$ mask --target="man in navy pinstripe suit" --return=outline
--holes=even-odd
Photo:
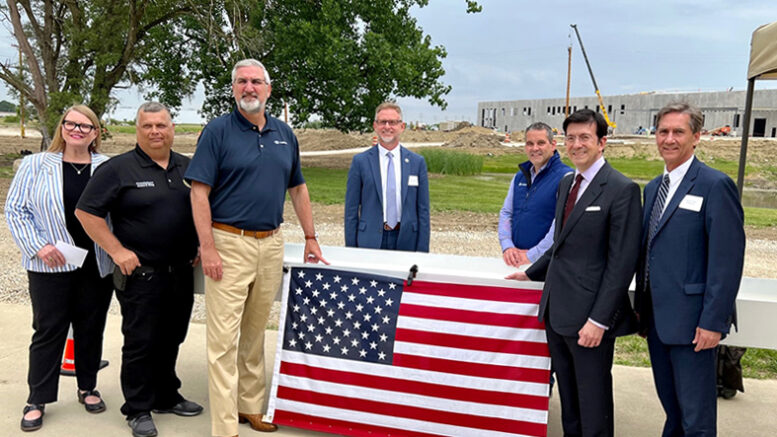
[[[665,172],[645,186],[641,260],[638,265],[635,308],[640,317],[641,332],[647,336],[656,389],[667,416],[662,436],[716,436],[716,346],[728,332],[733,319],[735,301],[742,275],[745,243],[743,212],[735,185],[727,175],[706,165],[694,157],[694,151],[700,139],[703,118],[700,109],[685,103],[675,103],[665,107],[658,112],[656,138],[658,150],[665,162]]]

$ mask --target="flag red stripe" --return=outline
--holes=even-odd
[[[534,369],[479,363],[462,362],[452,360],[394,353],[393,358],[393,365],[398,366],[433,371],[444,373],[449,373],[479,377],[523,381],[528,382],[545,383],[549,382],[550,370]]]
[[[320,368],[301,364],[282,362],[280,370],[281,374],[346,385],[350,385],[382,390],[455,400],[520,408],[534,409],[546,411],[548,407],[548,397],[459,387],[380,376]]]
[[[473,299],[501,302],[538,304],[543,290],[522,289],[474,285],[431,282],[419,281],[415,280],[410,287],[405,281],[404,288],[404,292]]]
[[[300,414],[289,411],[281,410],[276,410],[273,420],[274,424],[281,425],[333,434],[365,437],[388,436],[431,437],[439,437],[439,434],[431,434],[387,427],[383,427],[362,423],[331,419],[331,418]]]
[[[524,315],[510,314],[476,311],[448,308],[433,307],[413,304],[406,304],[402,303],[399,312],[400,316],[414,317],[437,320],[506,327],[515,328],[538,329],[544,329],[544,324],[538,320],[537,315]]]
[[[314,392],[286,387],[278,387],[278,398],[349,410],[446,424],[450,425],[505,432],[518,432],[533,436],[545,436],[547,425],[523,421],[458,413],[403,405],[399,403],[387,403]]]
[[[549,357],[549,352],[547,344],[534,342],[509,340],[490,338],[467,336],[462,335],[397,328],[395,340],[404,342],[424,344],[439,346],[490,352]]]

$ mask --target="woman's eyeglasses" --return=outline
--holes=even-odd
[[[81,132],[85,134],[91,133],[95,128],[93,125],[85,123],[77,123],[72,121],[64,120],[61,125],[68,131],[72,131],[77,128]]]

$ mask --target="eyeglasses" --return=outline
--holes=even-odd
[[[564,137],[565,143],[566,144],[572,144],[576,142],[586,143],[590,141],[595,137],[587,134],[583,134],[578,136],[570,135]]]
[[[379,126],[384,125],[388,125],[393,127],[398,125],[402,123],[402,120],[375,120],[375,124]]]
[[[95,126],[90,124],[84,123],[78,123],[71,121],[65,120],[61,123],[65,130],[72,131],[77,128],[81,133],[88,134],[92,132],[95,128]]]
[[[268,84],[269,83],[261,79],[253,79],[249,82],[255,87],[257,87]],[[239,78],[235,80],[235,83],[240,86],[245,86],[249,81],[250,80],[248,80],[244,78]]]

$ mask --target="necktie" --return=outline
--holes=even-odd
[[[668,174],[664,174],[663,178],[651,211],[651,214],[649,224],[649,231],[645,256],[645,281],[647,282],[649,275],[649,263],[650,249],[652,244],[652,240],[657,230],[658,224],[662,215],[670,184],[670,179]]]
[[[387,177],[386,186],[386,224],[391,228],[395,228],[398,221],[396,199],[396,187],[395,172],[393,162],[393,156],[391,152],[386,153],[388,160],[386,176]]]
[[[657,229],[662,214],[670,183],[670,179],[668,174],[664,175],[651,211],[650,221],[649,222],[649,229],[648,246],[651,243]]]
[[[563,219],[562,226],[565,224],[568,217],[573,209],[576,202],[581,182],[583,178],[582,174],[578,174],[575,179],[574,184],[568,196],[565,206],[564,214]]]

